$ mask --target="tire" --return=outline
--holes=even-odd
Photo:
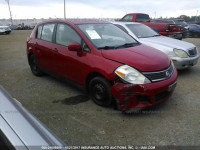
[[[109,91],[109,90],[111,86],[110,84],[105,78],[101,77],[96,77],[92,79],[89,84],[89,92],[93,101],[98,105],[106,107],[110,106],[112,103],[113,99],[112,95]]]
[[[8,31],[6,31],[5,34],[10,34],[10,32]]]
[[[35,76],[39,76],[43,75],[43,73],[39,67],[38,64],[38,62],[35,56],[33,55],[31,55],[30,58],[30,67],[32,72]]]

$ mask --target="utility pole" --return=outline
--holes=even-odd
[[[64,1],[64,19],[66,19],[66,11],[65,4],[65,0]]]
[[[9,0],[5,0],[8,4],[10,15],[11,23],[13,28],[13,23],[11,11],[10,6]]]
[[[197,11],[195,21],[196,23],[197,21],[198,9]]]

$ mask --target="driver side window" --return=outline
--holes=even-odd
[[[128,15],[126,16],[121,20],[131,22],[133,20],[133,16],[132,15]]]
[[[69,25],[65,24],[59,24],[57,25],[56,38],[56,43],[64,46],[67,46],[72,43],[80,43],[81,45],[81,38],[74,29],[72,29]]]

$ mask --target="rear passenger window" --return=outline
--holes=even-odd
[[[79,35],[78,35],[76,31],[69,26],[65,24],[58,24],[57,26],[56,39],[56,43],[59,44],[66,46],[67,46],[72,43],[80,43],[81,45],[81,39]]]
[[[43,26],[41,39],[47,41],[52,42],[54,28],[55,26],[55,24],[46,24]]]
[[[37,39],[40,39],[41,37],[42,30],[42,26],[40,25],[37,30]]]

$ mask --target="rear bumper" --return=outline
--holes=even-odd
[[[182,39],[183,37],[184,36],[180,33],[176,33],[178,34],[169,34],[166,36],[177,39]]]
[[[173,38],[178,39],[182,39],[182,33],[178,32],[159,32],[161,35]]]
[[[174,63],[174,64],[177,70],[178,69],[179,70],[188,68],[189,67],[196,65],[200,56],[199,53],[197,56],[193,57],[183,58],[177,57],[173,57],[171,58]]]
[[[155,82],[147,84],[136,85],[130,84],[126,84],[118,82],[114,84],[110,91],[115,98],[116,99],[118,108],[123,111],[128,111],[134,109],[134,110],[138,110],[154,106],[155,105],[163,102],[169,98],[173,92],[175,88],[176,84],[177,77],[177,73],[176,69],[175,69],[172,75],[169,79],[157,82]]]

